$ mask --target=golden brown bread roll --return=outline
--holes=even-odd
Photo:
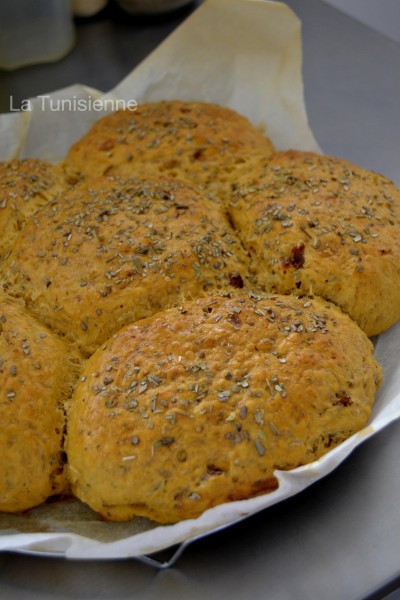
[[[63,166],[70,180],[79,184],[60,195],[65,185],[61,169],[33,159],[0,164],[0,285],[15,298],[0,295],[0,455],[0,511],[22,511],[66,490],[63,437],[68,426],[68,475],[76,495],[107,519],[121,521],[140,515],[165,523],[198,516],[209,507],[276,489],[275,469],[288,470],[318,458],[365,425],[382,375],[366,336],[349,317],[327,301],[244,291],[255,283],[272,292],[321,295],[343,307],[369,335],[383,330],[400,317],[399,192],[387,179],[334,158],[296,151],[275,154],[271,142],[235,111],[206,103],[170,101],[144,104],[136,112],[124,111],[103,118],[72,147]],[[78,363],[76,354],[55,335],[62,335],[89,356],[69,406]],[[26,311],[23,302],[48,328]]]
[[[188,179],[206,188],[208,192],[220,193],[225,190],[225,179],[230,177],[230,172],[240,166],[248,154],[257,153],[270,157],[274,150],[271,141],[251,124],[248,120],[231,109],[208,103],[173,100],[141,104],[135,112],[128,110],[120,111],[102,118],[91,128],[89,132],[74,144],[68,153],[64,163],[67,175],[73,180],[81,177],[117,174],[125,176],[154,177],[160,175]]]
[[[105,177],[86,180],[63,196],[60,201],[51,202],[36,214],[20,233],[11,253],[0,269],[0,280],[11,295],[24,298],[28,306],[40,319],[90,354],[114,332],[124,325],[181,301],[182,297],[197,297],[215,289],[242,287],[248,283],[247,258],[221,209],[214,202],[200,197],[190,188],[178,182],[150,181]]]
[[[76,369],[75,358],[51,332],[27,313],[22,304],[2,295],[0,301],[0,510],[7,512],[20,512],[39,504],[51,496],[65,491],[66,483],[63,469],[65,460],[63,449],[65,422],[65,401],[70,395]]]
[[[32,214],[39,208],[44,205],[50,200],[58,197],[65,185],[64,177],[61,168],[37,159],[25,159],[0,162],[0,260],[6,255],[19,231]]]
[[[67,442],[68,470],[74,493],[107,519],[121,521],[140,515],[165,523],[196,517],[208,508],[224,502],[246,498],[276,489],[275,469],[287,470],[313,461],[363,427],[367,422],[382,371],[373,357],[371,342],[353,321],[332,305],[322,300],[303,300],[293,297],[236,292],[231,294],[210,296],[162,312],[123,329],[111,338],[86,363],[71,404]]]
[[[259,286],[268,291],[322,296],[338,305],[354,319],[368,335],[379,334],[400,319],[400,191],[385,177],[358,167],[346,161],[307,152],[289,151],[276,154],[271,160],[252,164],[252,169],[237,184],[232,195],[229,212],[246,250],[252,254],[252,269],[256,272]]]

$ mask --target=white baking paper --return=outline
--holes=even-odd
[[[55,92],[46,98],[41,97],[31,100],[29,111],[0,116],[0,160],[15,157],[39,157],[52,161],[60,161],[72,143],[77,139],[104,113],[97,110],[55,110],[58,101],[69,99],[77,105],[79,100],[85,101],[88,107],[96,99],[134,99],[138,102],[165,99],[202,100],[228,106],[247,116],[253,123],[264,129],[279,150],[291,148],[320,151],[308,125],[304,102],[301,69],[301,24],[288,6],[279,3],[253,0],[206,0],[168,39],[113,90],[107,94],[79,85]],[[295,494],[331,471],[345,459],[355,447],[400,415],[400,371],[396,359],[400,324],[379,337],[376,347],[376,355],[384,369],[384,382],[379,392],[369,425],[315,463],[287,472],[278,472],[279,487],[275,492],[247,500],[228,503],[206,511],[198,518],[167,526],[159,526],[144,519],[137,519],[129,523],[105,523],[79,501],[69,501],[41,506],[24,515],[0,515],[0,550],[25,551],[85,559],[133,557],[152,553],[225,527]]]

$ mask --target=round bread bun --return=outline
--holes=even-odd
[[[67,440],[68,472],[74,494],[108,520],[123,521],[140,515],[164,524],[196,517],[209,508],[221,503],[243,499],[274,490],[278,485],[274,469],[288,470],[313,461],[363,427],[367,422],[382,372],[373,356],[373,347],[369,339],[353,321],[331,304],[317,299],[307,300],[275,295],[259,295],[237,291],[231,294],[212,295],[168,310],[126,327],[110,338],[86,363],[72,399]]]
[[[0,280],[10,295],[24,298],[28,306],[43,322],[78,345],[86,354],[90,354],[113,333],[124,325],[152,314],[158,310],[179,303],[183,297],[197,297],[217,289],[242,287],[249,284],[247,258],[221,209],[213,202],[199,196],[189,187],[174,181],[151,181],[105,177],[86,180],[63,196],[60,202],[54,201],[36,213],[17,238],[13,250],[0,269]]]
[[[76,359],[66,348],[63,342],[55,337],[49,330],[27,313],[22,304],[1,294],[0,302],[0,512],[17,512],[24,511],[41,503],[51,496],[64,492],[66,488],[64,469],[65,458],[63,447],[65,428],[65,402],[70,397],[77,367]]]
[[[265,290],[285,294],[318,295],[333,302],[352,317],[369,336],[383,332],[400,318],[400,192],[391,181],[380,175],[363,169],[343,160],[307,152],[289,151],[276,154],[270,161],[254,163],[246,176],[238,181],[232,193],[229,213],[245,247],[252,257],[252,269],[257,275],[258,285]]]
[[[0,261],[9,251],[15,238],[20,230],[32,214],[39,208],[45,205],[49,200],[57,198],[65,186],[63,171],[59,167],[37,159],[25,159],[23,160],[13,160],[5,162],[0,162]]]
[[[73,145],[64,162],[66,172],[70,180],[74,181],[84,176],[113,175],[151,177],[164,176],[187,179],[218,195],[225,190],[225,182],[231,171],[240,168],[248,154],[259,153],[264,156],[270,156],[274,150],[271,141],[245,118],[231,109],[208,103],[173,100],[140,104],[136,111],[122,110],[104,117],[94,124],[90,131]]]

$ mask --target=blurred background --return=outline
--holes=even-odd
[[[345,13],[357,19],[362,23],[371,27],[377,31],[400,43],[400,0],[321,0],[341,10]]]

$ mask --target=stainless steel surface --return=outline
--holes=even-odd
[[[367,168],[376,170],[396,181],[400,186],[400,101],[400,45],[344,15],[339,11],[316,0],[290,0],[286,3],[293,8],[303,21],[305,98],[311,126],[324,152],[344,157]]]
[[[194,543],[185,550],[172,570],[158,571],[137,561],[71,562],[60,559],[4,554],[0,556],[0,597],[18,600],[69,599],[181,599],[234,600],[268,598],[275,600],[355,600],[380,598],[398,586],[400,579],[400,425],[398,421],[364,444],[336,471],[301,494],[228,529]],[[287,0],[303,22],[305,96],[311,126],[321,146],[326,152],[347,158],[364,166],[380,171],[400,184],[400,45],[383,37],[317,0]],[[141,22],[113,14],[78,26],[78,44],[69,57],[53,65],[39,66],[0,76],[1,110],[7,110],[10,94],[17,101],[77,82],[108,90],[124,76],[182,20],[187,10],[163,20]]]
[[[351,16],[370,27],[395,41],[400,42],[400,31],[399,27],[400,17],[400,3],[396,0],[381,0],[378,2],[375,0],[322,0],[325,2],[337,8],[346,14]]]

